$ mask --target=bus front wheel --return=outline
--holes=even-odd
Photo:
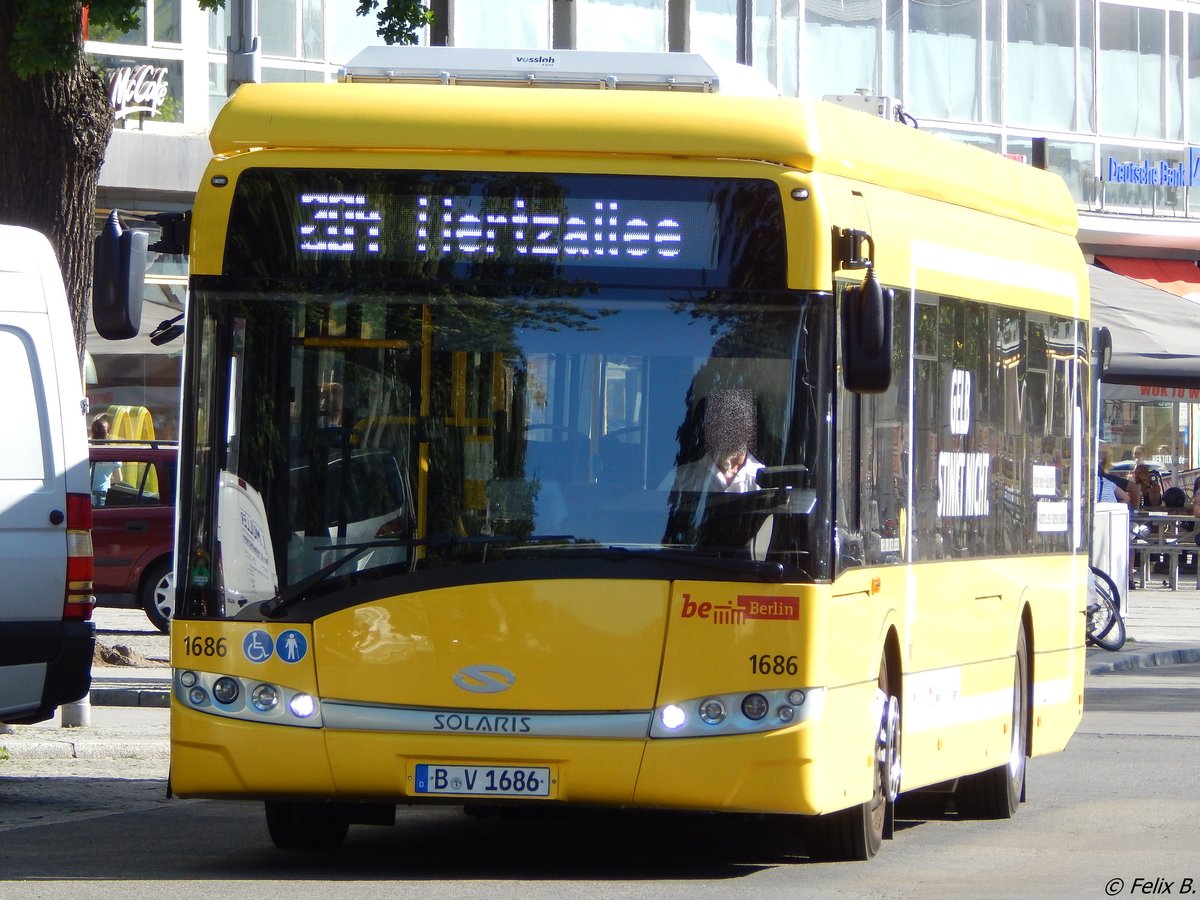
[[[343,806],[334,803],[313,801],[289,801],[265,801],[265,808],[268,830],[273,843],[278,847],[286,849],[334,849],[341,846],[348,832],[349,816]]]
[[[881,660],[877,692],[878,722],[874,750],[874,785],[871,800],[845,810],[808,819],[806,823],[806,846],[810,856],[821,859],[866,861],[874,857],[880,849],[885,834],[890,837],[889,819],[899,790],[900,774],[900,708],[896,689],[892,687],[886,659]]]

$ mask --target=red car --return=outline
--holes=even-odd
[[[174,609],[173,555],[175,496],[178,450],[174,442],[92,441],[90,449],[93,517],[94,585],[98,606],[142,608],[157,629],[166,632]]]

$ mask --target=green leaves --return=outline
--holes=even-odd
[[[8,63],[16,74],[23,79],[50,72],[69,72],[77,65],[82,49],[82,4],[77,0],[11,0],[18,7]],[[137,26],[139,13],[144,6],[144,0],[91,0],[89,7],[89,23],[114,27],[124,31]]]
[[[357,14],[364,17],[377,8],[378,35],[384,39],[387,44],[413,44],[417,42],[419,30],[433,21],[433,12],[418,0],[359,0]]]
[[[8,65],[22,79],[50,72],[69,72],[77,65],[83,50],[82,16],[83,4],[78,0],[1,0],[16,6],[16,23],[13,30]],[[431,10],[419,0],[359,0],[357,13],[364,16],[376,11],[378,26],[377,34],[389,44],[416,44],[420,29],[434,20]],[[88,7],[89,28],[120,33],[137,28],[146,0],[90,0]],[[202,10],[212,10],[226,6],[226,0],[194,0]]]

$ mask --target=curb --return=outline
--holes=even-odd
[[[168,708],[170,704],[170,691],[168,687],[93,687],[89,694],[90,704],[94,706],[164,708]]]
[[[4,736],[0,736],[0,746],[10,760],[88,759],[169,759],[169,743],[168,739],[156,740],[137,739],[131,740],[109,740],[86,737],[78,741],[69,739],[55,740],[17,740],[5,742]]]
[[[1089,661],[1087,665],[1087,674],[1094,675],[1133,669],[1200,662],[1200,647],[1189,647],[1140,652],[1120,653],[1113,659],[1093,663]]]

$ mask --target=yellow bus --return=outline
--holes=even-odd
[[[1011,817],[1023,798],[1026,758],[1062,750],[1082,716],[1089,459],[1088,297],[1073,202],[1061,181],[1043,171],[831,103],[722,93],[713,81],[663,76],[690,56],[661,57],[640,80],[615,71],[626,58],[587,54],[613,66],[612,77],[504,79],[504,72],[409,83],[273,84],[241,87],[210,132],[214,153],[192,210],[175,619],[172,628],[171,786],[176,796],[264,800],[270,835],[278,846],[338,846],[353,823],[393,823],[397,804],[550,804],[770,813],[798,828],[797,852],[866,860],[880,849],[899,792],[940,789],[963,817]],[[406,79],[404,50],[374,80]]]

